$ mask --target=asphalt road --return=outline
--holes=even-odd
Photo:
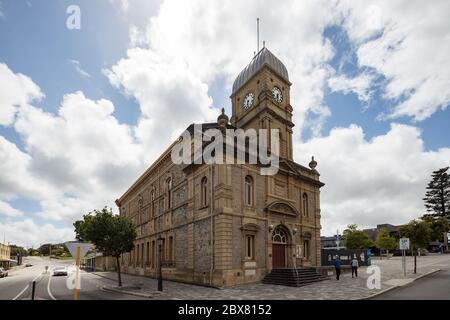
[[[450,300],[450,262],[445,265],[438,266],[443,270],[428,276],[420,279],[413,282],[408,285],[394,289],[376,297],[372,300]]]
[[[59,260],[37,257],[25,257],[22,265],[10,271],[8,277],[4,278],[0,278],[0,300],[27,300],[31,299],[31,283],[34,279],[36,283],[35,288],[35,300],[73,300],[73,290],[69,289],[67,285],[68,280],[72,279],[70,275],[74,272],[74,260]],[[116,285],[115,281],[82,271],[80,273],[80,287],[78,298],[80,300],[109,300],[146,299],[138,297],[124,294],[103,291],[101,288],[104,285]],[[69,271],[69,276],[53,276],[53,272],[49,272],[45,273],[45,266],[49,266],[49,271],[52,271],[55,266],[67,266]],[[23,267],[28,262],[34,265],[31,267]]]

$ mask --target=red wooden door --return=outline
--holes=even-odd
[[[285,245],[283,244],[273,244],[272,254],[273,262],[273,268],[285,268],[286,266],[286,254]]]

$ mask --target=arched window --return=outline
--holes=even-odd
[[[285,244],[287,243],[287,235],[285,231],[282,228],[278,227],[274,230],[272,238],[272,243]]]
[[[253,204],[253,180],[250,176],[246,176],[245,179],[244,194],[245,192],[245,205],[250,206],[254,205]]]
[[[201,206],[203,207],[207,206],[208,188],[207,184],[208,180],[207,177],[203,177],[201,181]]]
[[[155,198],[156,200],[156,195],[154,190],[152,190],[151,193],[150,197],[151,201],[151,217],[154,217],[156,214],[156,205]]]
[[[171,207],[171,199],[172,201],[171,197],[172,183],[172,179],[170,178],[168,179],[167,180],[166,184],[167,194],[168,192],[167,201],[167,208],[170,209]]]
[[[302,198],[302,211],[304,217],[305,215],[305,218],[308,214],[308,197],[306,193],[303,193]]]

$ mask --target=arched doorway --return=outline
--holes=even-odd
[[[282,226],[277,226],[273,232],[272,239],[272,268],[286,268],[286,252],[288,240],[288,235],[286,231]]]

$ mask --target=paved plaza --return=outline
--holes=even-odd
[[[430,255],[417,258],[418,264],[417,274],[413,274],[413,257],[406,257],[407,271],[407,277],[403,276],[402,257],[393,257],[389,259],[377,260],[372,260],[372,265],[380,266],[381,276],[381,289],[368,289],[367,280],[370,275],[367,271],[367,267],[359,267],[358,278],[352,278],[350,273],[343,273],[339,282],[334,278],[302,287],[292,287],[262,284],[261,283],[238,286],[232,288],[218,289],[168,281],[164,281],[164,289],[163,293],[156,292],[157,280],[150,278],[123,274],[124,287],[119,290],[147,296],[151,299],[193,299],[197,300],[214,299],[231,299],[235,300],[254,299],[259,300],[284,299],[316,299],[321,300],[334,299],[338,300],[345,299],[362,299],[395,286],[401,286],[411,282],[416,278],[440,269],[447,270],[450,266],[450,254],[443,255]],[[105,283],[104,289],[111,290],[118,290],[113,281],[117,279],[117,274],[113,272],[95,272]],[[135,287],[140,285],[140,289]]]

